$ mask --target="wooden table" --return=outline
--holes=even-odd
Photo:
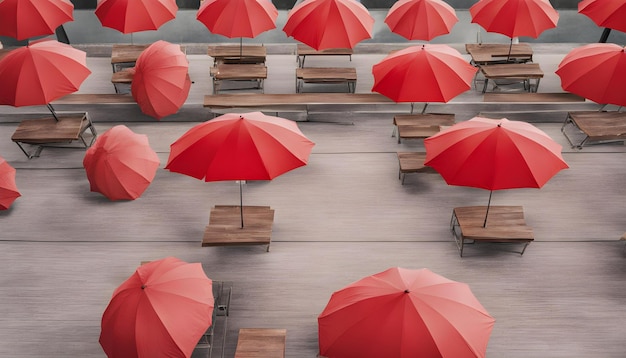
[[[398,143],[401,143],[401,139],[423,139],[431,136],[439,132],[442,126],[450,126],[455,124],[455,114],[437,113],[424,113],[422,114],[411,114],[395,115],[393,119],[394,129],[392,133],[392,137],[397,134]]]
[[[506,64],[499,64],[481,65],[480,70],[485,78],[482,92],[485,93],[487,89],[489,80],[519,80],[523,82],[525,90],[529,92],[537,92],[540,80],[543,78],[544,74],[538,63],[526,63],[522,64],[516,63],[508,63]],[[531,80],[535,80],[535,84],[531,84]]]
[[[252,45],[239,46],[233,45],[217,45],[208,47],[208,55],[214,58],[214,65],[223,64],[265,64],[266,58],[266,46]]]
[[[263,87],[264,81],[267,77],[267,67],[262,64],[219,64],[211,68],[210,72],[213,84],[213,93],[217,95],[224,81],[244,81],[253,82],[254,84],[253,88],[259,89],[263,92]]]
[[[58,121],[52,116],[43,118],[24,120],[20,123],[11,138],[28,158],[38,157],[45,145],[64,143],[70,143],[77,140],[81,141],[85,148],[92,145],[97,135],[96,131],[87,112],[81,112],[77,113],[57,113]],[[22,144],[36,145],[37,147],[29,153]],[[84,135],[87,129],[91,130],[92,139],[88,142]]]
[[[117,72],[129,67],[134,67],[137,60],[139,56],[150,44],[115,44],[112,46],[111,61],[113,72]],[[185,52],[185,46],[180,46],[181,51]]]
[[[487,208],[486,206],[472,206],[468,207],[460,207],[454,208],[451,220],[451,230],[459,248],[460,256],[463,256],[463,248],[466,243],[485,242],[508,243],[520,243],[524,244],[523,248],[520,253],[522,255],[530,242],[534,240],[534,235],[531,227],[527,226],[525,220],[522,206],[490,206],[487,223],[485,227],[483,225]]]
[[[342,84],[346,84],[349,93],[354,93],[356,87],[357,73],[355,68],[338,67],[326,68],[311,67],[309,68],[296,68],[296,92],[301,92],[304,84],[305,83],[332,84],[330,83]]]
[[[466,51],[471,57],[471,62],[475,65],[482,65],[502,63],[512,62],[523,63],[532,61],[533,53],[532,47],[527,43],[509,44],[488,44],[484,43],[480,44],[476,43],[471,43],[469,44],[465,44]]]
[[[305,60],[307,56],[348,56],[351,62],[353,50],[349,48],[337,48],[331,49],[317,50],[299,42],[297,45],[297,59],[299,67],[304,67]]]
[[[251,328],[241,328],[239,332],[237,345],[235,353],[235,358],[284,358],[285,354],[286,336],[286,329]]]
[[[267,206],[243,206],[244,226],[242,229],[241,225],[240,206],[222,206],[216,205],[211,211],[209,222],[205,229],[202,242],[202,246],[227,246],[250,245],[267,245],[266,251],[270,251],[271,236],[274,214],[274,210]]]
[[[613,142],[626,142],[626,112],[581,111],[579,112],[568,112],[566,119],[561,128],[562,133],[563,133],[572,147],[581,149],[587,144],[595,144]],[[569,125],[575,128],[578,132],[583,134],[581,141],[574,141],[572,134],[568,135],[566,130]]]

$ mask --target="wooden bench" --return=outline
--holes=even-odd
[[[392,137],[397,135],[397,142],[400,143],[402,139],[424,139],[438,133],[442,127],[450,126],[455,124],[455,114],[435,113],[422,113],[420,114],[402,114],[394,116],[393,121],[394,129],[392,133]]]
[[[566,119],[561,128],[561,131],[567,139],[572,148],[582,149],[586,144],[596,144],[612,142],[622,142],[626,141],[626,112],[581,111],[579,112],[568,112]],[[567,131],[571,126],[578,134],[582,134],[582,140],[576,142],[572,133],[568,135]]]
[[[265,46],[259,45],[217,45],[213,46],[208,46],[208,55],[214,59],[214,65],[223,64],[265,64],[267,51]]]
[[[58,121],[52,116],[43,118],[23,120],[18,126],[11,138],[28,158],[38,157],[45,146],[50,145],[66,143],[70,143],[74,141],[80,140],[85,148],[90,147],[97,137],[97,133],[87,112],[71,113],[61,113],[57,112]],[[37,147],[31,151],[27,151],[23,144],[33,145]],[[92,136],[89,141],[85,138],[84,133],[89,129]]]
[[[296,68],[296,93],[302,92],[303,85],[306,83],[323,84],[346,84],[348,92],[353,93],[355,92],[357,77],[357,73],[355,68],[341,67],[331,67],[333,68],[325,67],[311,67],[307,68]]]
[[[241,328],[239,331],[237,345],[234,357],[237,358],[285,358],[286,334],[286,329],[252,328]]]
[[[223,82],[228,81],[237,82],[241,81],[250,82],[254,84],[252,88],[263,90],[264,81],[267,77],[267,67],[262,64],[219,64],[211,68],[210,73],[213,84],[213,93],[216,94],[220,91]]]
[[[527,62],[531,62],[533,57],[533,50],[529,43],[507,44],[483,43],[470,43],[465,45],[466,52],[470,55],[472,64],[477,65],[494,64],[514,62],[522,63]]]
[[[522,255],[530,242],[534,241],[534,236],[532,228],[526,225],[522,206],[490,206],[487,224],[483,227],[487,206],[471,206],[469,207],[458,207],[453,210],[451,221],[451,230],[460,252],[460,256],[463,256],[463,248],[466,243],[486,242],[503,243],[519,243],[524,244],[523,248],[520,253]]]
[[[404,179],[406,174],[411,173],[437,173],[432,167],[425,166],[424,163],[426,156],[426,152],[397,152],[397,154],[399,165],[399,179],[402,185],[404,184]]]
[[[131,87],[134,75],[134,68],[126,68],[112,74],[111,81],[113,83],[116,93],[121,94],[127,94],[131,93]]]
[[[212,208],[210,215],[209,224],[206,226],[202,242],[202,247],[213,246],[265,245],[267,246],[266,251],[270,251],[271,236],[274,214],[274,210],[267,206],[243,206],[244,227],[241,226],[240,206],[229,206],[217,205]]]
[[[136,104],[136,102],[132,96],[125,94],[113,94],[109,93],[105,94],[77,93],[73,93],[60,98],[52,102],[53,105],[59,104],[60,105],[75,105],[98,104]]]
[[[510,93],[494,92],[484,93],[483,102],[503,103],[561,103],[582,102],[586,102],[585,98],[574,94],[566,92],[548,93],[544,92],[540,93],[534,92]]]
[[[497,64],[483,65],[479,66],[481,72],[485,78],[482,93],[486,92],[488,86],[489,80],[495,81],[498,80],[511,80],[516,81],[518,80],[522,82],[526,91],[531,92],[537,92],[540,81],[544,74],[538,63],[508,63],[506,64]],[[534,79],[534,84],[530,81]]]
[[[298,43],[297,46],[296,52],[298,64],[298,67],[303,67],[307,56],[348,56],[351,62],[353,50],[349,48],[336,48],[320,50],[316,50],[304,44]]]

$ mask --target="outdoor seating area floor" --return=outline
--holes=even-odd
[[[29,108],[0,108],[0,153],[17,171],[16,183],[22,195],[9,210],[0,212],[0,357],[105,357],[98,341],[101,317],[114,290],[143,262],[173,255],[187,262],[200,262],[209,278],[233,283],[224,349],[215,347],[213,357],[233,357],[239,328],[259,327],[287,329],[287,358],[317,357],[317,318],[333,292],[361,278],[395,266],[414,269],[425,268],[453,280],[468,283],[476,297],[496,321],[487,350],[487,357],[525,358],[530,357],[553,358],[590,357],[623,358],[625,349],[622,327],[626,319],[626,251],[619,239],[625,231],[623,204],[626,200],[626,146],[620,143],[585,146],[582,150],[570,148],[556,121],[533,123],[563,146],[563,157],[571,168],[561,171],[541,189],[494,190],[491,205],[523,205],[526,223],[533,228],[535,238],[522,257],[506,244],[468,245],[460,258],[449,227],[453,207],[486,205],[489,191],[448,185],[437,173],[408,174],[403,186],[398,178],[397,151],[424,151],[423,140],[403,140],[400,145],[391,135],[393,113],[314,114],[309,122],[297,122],[303,133],[316,144],[307,165],[269,181],[247,182],[243,187],[243,205],[266,205],[275,210],[270,253],[263,247],[201,247],[202,236],[213,205],[238,205],[239,185],[233,182],[205,182],[165,170],[170,144],[191,127],[211,117],[207,109],[198,108],[202,96],[211,92],[205,59],[191,54],[193,84],[189,102],[202,117],[159,121],[142,117],[114,120],[92,117],[99,134],[120,123],[137,133],[147,135],[161,162],[154,181],[138,200],[113,202],[90,190],[82,163],[85,149],[45,148],[40,157],[28,160],[10,138],[18,122],[12,112],[27,112]],[[269,55],[266,92],[293,92],[295,56]],[[474,88],[448,104],[431,104],[432,112],[454,110],[457,120],[466,120],[487,108]],[[80,92],[93,93],[113,92],[108,58],[89,58],[95,75]],[[348,64],[364,75],[382,55],[355,55]],[[541,53],[536,56],[547,74],[562,55]],[[554,73],[542,80],[540,91],[558,91]],[[369,92],[372,80],[365,75],[357,81],[357,92]],[[503,113],[512,108],[505,104],[496,107]],[[314,119],[344,122],[340,124],[318,122]],[[283,64],[284,72],[274,72],[277,65]],[[564,114],[570,107],[559,105]]]

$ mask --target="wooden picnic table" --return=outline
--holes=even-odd
[[[393,119],[394,129],[392,133],[392,137],[397,134],[398,143],[401,143],[401,139],[424,139],[438,133],[442,127],[451,126],[455,124],[455,114],[441,113],[424,113],[420,114],[403,114],[395,115]]]
[[[493,80],[495,82],[497,80],[521,80],[524,85],[524,89],[530,92],[537,92],[540,80],[543,78],[544,74],[538,63],[508,63],[504,64],[481,65],[480,70],[484,77],[485,77],[482,92],[485,93],[487,89],[489,80]],[[532,79],[536,82],[534,84],[530,83]]]
[[[258,45],[246,45],[242,46],[234,45],[217,45],[208,47],[208,55],[214,59],[214,65],[223,64],[265,64],[266,58],[266,47]]]
[[[202,246],[227,246],[250,245],[267,245],[266,251],[270,251],[271,236],[274,214],[274,210],[267,206],[243,206],[244,228],[241,227],[241,217],[240,206],[234,206],[216,205],[211,211],[208,225],[206,226],[202,242]]]
[[[623,142],[626,141],[626,112],[620,112],[614,111],[610,112],[600,111],[581,111],[577,112],[569,112],[561,129],[571,146],[574,148],[582,149],[586,144],[595,144],[619,141]],[[583,134],[582,140],[575,142],[573,138],[575,136],[568,135],[566,130],[569,125],[573,126],[578,132]]]
[[[311,67],[307,68],[296,68],[296,92],[301,92],[303,87],[304,83],[312,83],[325,84],[334,83],[347,85],[348,92],[354,93],[355,92],[357,77],[357,73],[355,68],[341,67],[331,67],[333,68],[325,67],[324,68],[318,67]]]
[[[527,43],[507,44],[468,43],[470,44],[465,44],[466,51],[472,58],[471,62],[476,65],[484,65],[501,63],[506,62],[528,62],[532,61],[533,53],[532,47]]]
[[[235,358],[284,358],[285,354],[286,336],[286,329],[256,328],[240,328],[239,332],[237,345],[235,353]]]
[[[313,48],[301,43],[297,43],[297,54],[298,67],[303,67],[307,56],[348,56],[351,62],[353,50],[349,48],[336,48],[320,50],[316,50]]]
[[[224,81],[249,81],[254,82],[255,86],[252,88],[263,89],[264,80],[267,78],[267,67],[262,64],[219,64],[211,68],[210,72],[213,82],[213,93],[217,95]]]

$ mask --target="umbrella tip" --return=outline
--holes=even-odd
[[[502,123],[498,123],[497,126],[500,127],[502,126]]]
[[[404,292],[404,293],[408,293],[406,294],[410,293],[410,290],[409,289],[405,289]]]
[[[142,290],[146,288],[146,285],[144,284],[142,284],[141,288]]]

